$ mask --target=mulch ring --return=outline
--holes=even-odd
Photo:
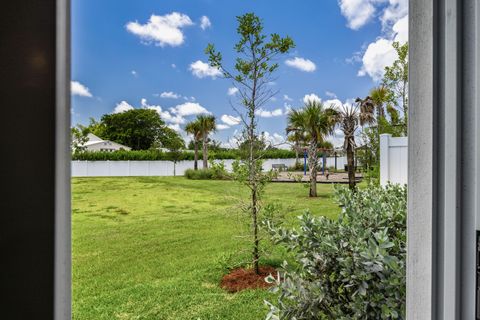
[[[240,268],[233,270],[228,274],[223,277],[220,284],[221,288],[222,288],[231,293],[238,292],[242,290],[248,289],[267,288],[273,286],[273,284],[265,282],[265,278],[271,274],[272,276],[277,277],[277,272],[275,268],[268,266],[260,267],[260,273],[258,276],[253,269],[248,269]]]

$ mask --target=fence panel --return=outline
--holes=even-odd
[[[381,185],[385,185],[389,182],[396,184],[407,184],[408,180],[408,137],[393,137],[389,134],[382,134],[380,137],[380,181]]]
[[[118,176],[174,176],[174,164],[170,161],[72,161],[71,172],[73,177]],[[287,166],[293,166],[296,159],[266,159],[263,164],[263,170],[267,171],[271,169],[273,164],[284,164]],[[194,161],[179,161],[175,167],[176,175],[184,175],[185,170],[194,168]],[[343,169],[346,162],[345,157],[337,157],[337,169]],[[223,160],[227,171],[231,171],[234,159]],[[328,157],[326,162],[327,166],[335,166],[335,157]],[[199,168],[202,168],[202,161],[198,161]],[[324,160],[320,158],[319,164]],[[303,158],[299,160],[303,164]]]

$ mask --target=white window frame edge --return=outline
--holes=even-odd
[[[478,187],[480,162],[479,113],[477,93],[479,89],[477,56],[480,52],[478,37],[479,4],[474,0],[410,0],[409,13],[410,72],[409,149],[409,175],[407,237],[407,319],[430,319],[434,320],[475,319],[476,277],[475,273],[476,233],[479,222],[479,200]]]
[[[71,115],[70,108],[71,91],[70,86],[71,76],[70,67],[71,63],[70,56],[70,32],[71,28],[70,9],[70,0],[56,0],[56,13],[57,17],[56,26],[56,104],[55,127],[56,131],[55,152],[55,230],[54,293],[54,320],[71,319],[72,288],[71,283],[71,182],[70,157],[70,119]]]

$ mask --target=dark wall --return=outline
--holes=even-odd
[[[0,285],[2,296],[0,312],[0,319],[53,319],[54,305],[54,254],[55,192],[55,124],[56,90],[55,86],[56,32],[56,1],[28,0],[2,2],[0,25],[0,187]]]

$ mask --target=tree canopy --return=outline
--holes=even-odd
[[[145,109],[133,109],[120,113],[103,115],[101,119],[100,125],[96,124],[96,128],[100,127],[102,130],[98,130],[102,139],[114,141],[132,148],[134,150],[146,150],[154,146],[154,142],[159,142],[168,129],[163,121],[155,110]]]

